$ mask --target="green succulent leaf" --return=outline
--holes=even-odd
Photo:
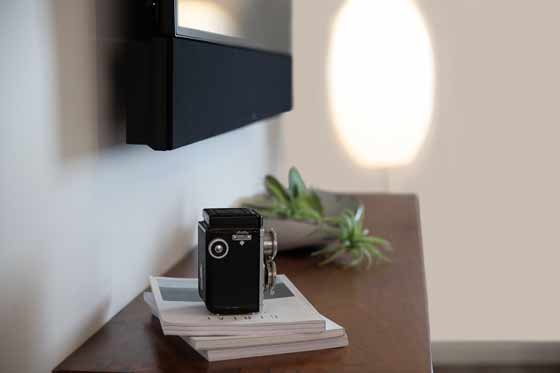
[[[373,259],[369,251],[369,250],[365,249],[367,250],[363,250],[364,257],[366,258],[367,263],[366,268],[369,269],[373,263]]]
[[[297,168],[291,167],[289,171],[289,191],[292,197],[296,197],[301,196],[306,194],[306,187],[302,177]]]
[[[267,175],[265,178],[265,186],[268,193],[279,203],[284,204],[288,204],[290,198],[286,190],[282,184],[273,176]]]
[[[373,244],[380,246],[386,249],[387,250],[391,250],[391,246],[390,242],[382,238],[378,237],[370,237]]]
[[[332,243],[325,246],[325,247],[312,253],[311,252],[311,256],[319,256],[328,254],[333,252],[337,250],[338,246],[338,244],[336,243]]]
[[[359,266],[364,258],[364,251],[360,250],[356,250],[351,252],[353,254],[351,254],[354,258],[351,262],[345,265],[348,268],[353,268]]]
[[[333,261],[342,255],[345,252],[342,250],[336,250],[333,252],[328,254],[328,256],[322,261],[318,264],[321,266],[325,265]]]
[[[309,203],[315,211],[319,212],[322,216],[324,214],[324,210],[320,198],[317,193],[313,190],[310,190],[310,191],[307,197]]]

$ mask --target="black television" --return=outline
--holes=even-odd
[[[127,57],[127,144],[146,144],[156,150],[172,150],[252,123],[291,110],[292,104],[291,9],[291,0],[155,0],[138,2],[137,21],[145,31],[139,39],[129,42]]]

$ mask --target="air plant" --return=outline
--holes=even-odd
[[[244,203],[244,207],[250,207],[255,209],[264,216],[273,218],[288,219],[314,223],[318,225],[318,229],[326,230],[334,234],[338,238],[320,250],[313,252],[313,256],[322,256],[323,260],[318,265],[323,265],[333,262],[341,263],[346,268],[357,268],[364,264],[369,268],[374,263],[390,261],[384,253],[390,249],[390,245],[388,241],[378,237],[371,236],[368,230],[363,228],[364,210],[362,206],[356,211],[345,210],[340,216],[329,217],[325,216],[320,197],[314,190],[306,186],[298,170],[293,166],[289,171],[289,181],[287,189],[274,176],[268,175],[264,178],[267,195],[259,199]]]
[[[338,240],[311,254],[325,257],[318,265],[324,265],[339,259],[346,259],[343,266],[349,268],[354,268],[366,263],[366,267],[370,268],[373,263],[388,262],[391,260],[384,254],[391,248],[389,241],[379,237],[371,236],[368,230],[363,228],[364,211],[362,207],[355,213],[346,209],[339,217],[329,218],[327,219],[337,232]]]

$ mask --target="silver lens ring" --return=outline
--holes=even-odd
[[[225,240],[220,238],[215,238],[217,239],[212,240],[208,246],[208,251],[210,255],[211,256],[216,259],[221,259],[225,257],[228,253],[229,249],[229,245],[228,244]],[[214,253],[213,250],[214,245],[218,243],[222,243],[224,247],[224,249],[223,253]]]

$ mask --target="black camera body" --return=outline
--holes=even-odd
[[[198,263],[199,293],[209,311],[216,314],[242,314],[260,312],[263,304],[264,292],[271,289],[274,284],[276,273],[274,259],[277,249],[276,237],[274,231],[263,229],[263,218],[252,209],[240,208],[203,209],[204,220],[198,223]]]

